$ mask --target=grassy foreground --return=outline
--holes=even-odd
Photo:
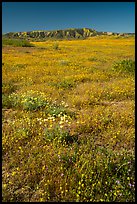
[[[135,43],[134,38],[110,37],[103,37],[99,36],[84,40],[33,42],[34,47],[24,47],[4,46],[2,49],[2,156],[2,192],[3,202],[12,202],[73,201],[86,201],[97,202],[101,201],[116,202],[134,202],[135,200],[135,130],[134,123],[135,89],[134,68],[135,70],[134,47]]]

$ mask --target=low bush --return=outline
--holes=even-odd
[[[9,45],[17,47],[34,47],[34,45],[29,42],[30,41],[19,39],[13,39],[3,38],[2,41],[2,46]]]
[[[2,94],[2,108],[11,108],[12,106],[10,99],[9,101],[9,96],[6,94]]]
[[[14,83],[10,81],[6,83],[3,83],[2,86],[2,93],[6,94],[10,94],[15,91],[17,87],[13,84]]]
[[[116,62],[113,67],[113,70],[116,71],[121,72],[119,73],[123,72],[130,73],[134,74],[135,70],[135,61],[129,59],[127,60],[123,60],[119,62]]]
[[[62,81],[56,84],[57,88],[67,89],[71,89],[71,88],[75,87],[75,85],[74,81],[70,80],[65,80],[63,81]]]
[[[53,48],[54,50],[58,50],[59,48],[59,44],[58,43],[54,43]]]
[[[41,95],[37,96],[37,92],[35,96],[35,91],[34,93],[30,91],[30,92],[19,94],[14,93],[10,95],[9,94],[9,99],[12,105],[12,107],[18,108],[22,108],[21,109],[30,111],[39,109],[40,108],[45,107],[48,103],[48,101]]]
[[[72,144],[72,143],[77,141],[78,139],[78,138],[75,134],[74,136],[69,133],[70,132],[66,130],[62,130],[59,126],[55,126],[54,129],[50,129],[46,128],[44,132],[44,134],[46,141],[52,142],[51,141],[55,140],[56,143],[57,141],[62,144]]]

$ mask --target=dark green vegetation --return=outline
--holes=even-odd
[[[130,60],[123,60],[119,62],[116,62],[114,65],[113,70],[114,70],[121,73],[127,72],[128,73],[135,74],[135,61],[128,59]]]
[[[11,46],[20,47],[34,47],[34,45],[29,42],[30,41],[19,39],[13,39],[5,38],[6,37],[2,38],[2,46],[11,45]]]

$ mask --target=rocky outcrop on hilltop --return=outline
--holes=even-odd
[[[77,29],[75,28],[71,28],[69,29],[60,30],[46,31],[38,31],[20,32],[11,32],[4,35],[5,37],[14,38],[33,38],[44,39],[48,38],[61,39],[86,39],[84,38],[100,35],[120,35],[120,33],[106,32],[99,32],[93,29],[87,28],[81,28]]]

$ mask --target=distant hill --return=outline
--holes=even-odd
[[[3,35],[4,37],[13,38],[25,38],[30,39],[28,38],[41,39],[53,38],[56,39],[86,39],[84,38],[100,35],[112,35],[125,36],[134,35],[134,33],[122,33],[104,32],[99,32],[93,29],[87,28],[71,28],[69,29],[60,30],[46,31],[38,31],[20,32],[10,32]]]

